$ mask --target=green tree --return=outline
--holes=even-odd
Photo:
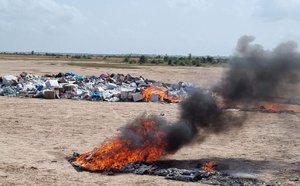
[[[196,65],[198,61],[199,60],[194,59],[193,61],[192,59],[192,65],[195,66],[196,66]]]
[[[130,61],[130,57],[128,56],[126,56],[123,61],[127,63]]]
[[[137,61],[133,59],[130,59],[129,64],[133,64],[137,63]]]
[[[168,59],[168,65],[169,65],[173,66],[174,64],[172,59]]]
[[[154,58],[150,60],[150,63],[153,64],[158,64],[156,58],[155,60]]]
[[[167,54],[166,54],[163,59],[164,62],[168,62],[169,60],[169,58]]]
[[[206,60],[208,63],[212,63],[214,59],[213,57],[209,56],[208,57],[207,55]]]
[[[188,59],[191,60],[192,58],[192,54],[190,52],[188,55]]]
[[[139,63],[143,64],[147,62],[147,58],[143,55],[141,57],[140,55],[139,62]]]

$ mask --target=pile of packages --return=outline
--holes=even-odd
[[[25,72],[22,72],[19,76],[7,75],[0,77],[0,95],[4,96],[21,97],[41,98],[52,99],[71,99],[80,100],[103,101],[109,101],[113,102],[122,101],[133,101],[135,102],[140,101],[163,102],[180,102],[186,98],[188,92],[196,88],[190,84],[181,82],[177,84],[171,84],[158,82],[154,80],[149,80],[142,77],[134,77],[129,74],[126,75],[122,74],[102,74],[99,76],[84,76],[75,74],[71,72],[52,74],[47,74],[43,76],[32,75]]]

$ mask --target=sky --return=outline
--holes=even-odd
[[[242,35],[250,35],[256,38],[254,42],[261,45],[267,50],[272,50],[280,43],[290,41],[300,44],[300,0],[295,0],[0,0],[0,52],[34,52],[68,53],[115,54],[129,54],[186,55],[190,54],[198,56],[204,55],[221,56],[227,56],[233,54],[238,40]]]

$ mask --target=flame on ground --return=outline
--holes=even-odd
[[[276,112],[291,112],[300,113],[300,106],[298,105],[279,104],[277,103],[265,103],[267,104],[263,104],[263,105],[256,108],[259,111]]]
[[[244,104],[233,104],[219,103],[217,104],[219,108],[223,108],[226,109],[231,108],[244,110],[248,111],[252,111],[271,112],[276,113],[285,112],[289,112],[300,113],[300,107],[299,105],[285,104],[274,103],[264,102],[260,102],[262,103],[257,103],[256,106],[252,106]]]
[[[181,102],[182,100],[182,98],[174,96],[172,96],[168,95],[167,90],[167,89],[163,87],[159,87],[151,86],[144,90],[143,90],[142,94],[145,101],[150,101],[152,95],[158,95],[159,97],[160,102],[164,102],[167,101],[172,103]]]
[[[143,143],[139,145],[134,144],[134,141],[124,138],[119,137],[90,152],[85,153],[78,157],[73,163],[85,169],[92,171],[96,171],[119,170],[130,163],[147,162],[152,162],[157,160],[165,154],[165,147],[167,146],[165,138],[165,134],[161,131],[160,132],[154,121],[148,120],[143,122],[141,126],[136,127],[131,125],[127,126],[127,129],[134,134],[142,138]],[[154,138],[148,139],[147,137],[150,133]]]
[[[218,165],[215,163],[217,162],[212,161],[208,163],[207,163],[203,166],[200,168],[203,169],[205,171],[210,172],[214,172],[214,166]]]

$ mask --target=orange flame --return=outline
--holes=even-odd
[[[277,112],[285,112],[283,111],[291,112],[300,113],[300,109],[299,105],[280,104],[276,103],[268,103],[264,104],[264,105],[257,108],[256,109],[260,111]]]
[[[300,113],[300,106],[298,105],[285,104],[273,103],[264,102],[256,103],[256,105],[261,105],[259,106],[254,106],[242,104],[231,104],[219,102],[217,105],[220,108],[225,108],[223,109],[230,108],[235,108],[243,110],[253,111],[272,112],[276,113],[279,112],[289,112]]]
[[[182,100],[182,98],[174,96],[169,96],[167,93],[167,89],[162,87],[158,87],[153,86],[149,87],[144,90],[143,90],[142,94],[145,101],[150,101],[151,97],[151,95],[158,95],[161,102],[163,102],[168,101],[173,103],[177,102],[181,102]]]
[[[277,112],[275,111],[279,111],[285,109],[278,104],[269,104],[262,106],[267,110]]]
[[[159,131],[157,127],[155,122],[148,120],[143,123],[142,129],[137,129],[129,125],[129,130],[143,138],[143,142],[140,146],[136,146],[133,141],[131,141],[128,139],[117,138],[106,144],[90,152],[85,153],[78,157],[73,163],[79,165],[83,168],[92,171],[119,170],[126,165],[131,163],[144,162],[152,162],[157,160],[164,155],[165,151],[166,144],[165,135],[163,132]],[[150,133],[154,133],[154,139],[149,140],[145,137]]]
[[[200,168],[207,172],[214,172],[214,166],[218,165],[215,163],[217,162],[212,161],[208,163],[207,163],[203,166]]]

